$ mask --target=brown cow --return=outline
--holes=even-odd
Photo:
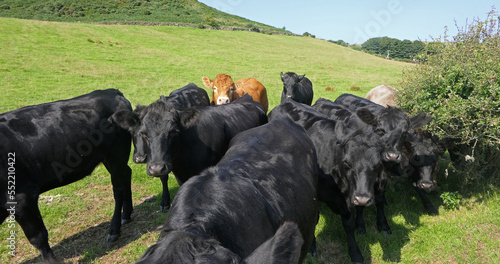
[[[254,101],[261,103],[264,109],[267,114],[268,108],[268,101],[266,89],[261,83],[252,77],[247,79],[241,79],[234,83],[230,75],[224,74],[218,74],[213,81],[207,77],[203,77],[202,80],[205,86],[209,88],[213,89],[213,95],[211,104],[219,105],[229,103],[233,101],[246,94],[250,94]]]
[[[390,105],[391,106],[396,106],[395,103],[395,98],[394,94],[397,90],[394,88],[385,84],[382,84],[372,89],[367,93],[365,98],[373,102],[383,106],[386,107]]]

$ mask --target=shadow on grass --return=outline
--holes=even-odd
[[[160,205],[161,193],[156,196],[152,196],[134,207],[131,222],[121,227],[121,235],[117,241],[110,243],[104,242],[110,226],[110,221],[104,222],[100,224],[82,231],[63,240],[59,243],[51,247],[57,259],[63,263],[73,258],[83,256],[76,261],[79,263],[90,263],[114,250],[119,249],[139,239],[143,235],[160,229],[166,218],[167,214],[159,212]],[[42,256],[39,256],[21,263],[27,264],[43,262]],[[174,187],[169,190],[172,200],[177,192],[179,187]]]
[[[424,207],[416,192],[408,181],[402,181],[400,182],[389,182],[386,192],[386,197],[388,204],[385,208],[385,213],[392,231],[392,235],[385,235],[377,230],[376,223],[376,210],[375,206],[370,206],[364,210],[364,217],[366,224],[367,234],[356,234],[356,240],[366,263],[373,263],[376,255],[380,255],[383,260],[389,262],[400,262],[402,259],[402,248],[410,241],[409,234],[421,226],[420,217],[428,214]],[[320,204],[320,212],[324,221],[324,225],[322,230],[317,236],[318,258],[313,260],[309,258],[307,263],[313,264],[318,263],[351,263],[347,245],[346,237],[341,220],[340,215],[334,214],[325,204]],[[427,195],[437,210],[441,205],[441,201],[438,193]]]

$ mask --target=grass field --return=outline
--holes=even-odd
[[[219,73],[230,73],[234,79],[254,77],[266,85],[271,109],[279,103],[282,86],[279,73],[289,71],[304,74],[314,83],[315,100],[320,97],[334,99],[342,93],[348,92],[363,96],[369,89],[383,83],[398,87],[402,69],[413,65],[385,60],[317,39],[243,32],[212,31],[193,28],[89,25],[0,18],[0,113],[24,106],[74,97],[94,90],[113,87],[120,89],[133,104],[148,104],[191,81],[203,88],[201,76],[213,78]],[[448,160],[443,158],[437,194],[430,195],[434,205],[439,207],[440,216],[427,216],[417,196],[405,180],[389,183],[387,195],[389,206],[385,209],[394,235],[386,236],[377,232],[375,225],[375,208],[366,209],[367,234],[356,237],[362,252],[369,263],[500,263],[500,194],[497,190],[464,196],[458,210],[444,210],[439,194],[458,190],[452,169],[445,178]],[[113,211],[112,189],[109,176],[103,166],[99,166],[92,175],[76,183],[44,193],[39,202],[43,218],[49,232],[49,241],[56,255],[68,263],[133,263],[151,245],[158,239],[160,228],[167,215],[159,212],[161,182],[146,175],[144,166],[129,162],[133,172],[132,182],[134,207],[133,222],[122,227],[122,235],[117,242],[107,245],[104,241]],[[321,206],[321,218],[316,231],[318,239],[319,259],[308,258],[307,263],[349,263],[344,233],[339,217]],[[5,223],[0,226],[0,263],[35,263],[41,261],[38,251],[28,242],[20,228],[16,226],[17,242],[16,257],[7,257],[7,238],[10,231]],[[169,185],[173,197],[179,187],[174,178],[170,176]],[[360,87],[360,91],[350,91],[352,86]]]

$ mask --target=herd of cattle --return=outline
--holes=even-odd
[[[424,113],[410,117],[388,99],[377,103],[349,94],[343,94],[334,101],[319,98],[311,107],[313,96],[312,82],[303,75],[288,72],[281,75],[283,90],[280,104],[269,112],[266,88],[254,78],[233,81],[229,75],[220,74],[213,80],[203,76],[202,82],[214,91],[211,101],[205,90],[191,83],[146,106],[138,106],[133,110],[128,100],[116,89],[99,90],[71,99],[20,108],[0,115],[0,153],[15,153],[15,179],[7,174],[9,165],[4,157],[0,162],[0,216],[3,221],[9,216],[11,205],[15,204],[15,217],[31,244],[39,249],[45,261],[54,262],[55,258],[48,242],[48,234],[37,205],[40,193],[77,181],[90,174],[101,161],[111,175],[115,207],[106,241],[113,242],[119,238],[121,226],[131,220],[133,208],[131,192],[131,169],[127,166],[132,142],[134,146],[133,162],[146,164],[146,174],[160,178],[163,185],[161,212],[169,212],[160,240],[147,249],[137,263],[302,263],[308,252],[315,254],[315,228],[319,215],[318,202],[322,202],[341,217],[352,262],[363,263],[364,259],[355,239],[355,232],[366,233],[362,209],[375,203],[377,228],[389,235],[391,230],[384,212],[386,182],[392,177],[407,174],[429,214],[439,214],[425,194],[435,188],[438,158],[445,150],[431,135],[417,132],[431,119]],[[167,177],[171,171],[181,187],[171,206]],[[371,100],[375,101],[391,87],[379,86],[370,91]],[[15,197],[10,195],[10,181],[15,181]]]

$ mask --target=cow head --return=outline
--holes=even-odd
[[[373,138],[362,134],[350,135],[348,140],[342,144],[342,160],[339,164],[339,170],[345,183],[338,185],[346,196],[347,204],[359,206],[371,206],[374,202],[374,189],[375,183],[382,168],[382,163],[380,155],[380,147],[378,142],[373,142]]]
[[[410,144],[412,154],[409,158],[409,164],[410,166],[408,174],[415,187],[417,187],[428,192],[435,190],[437,186],[437,175],[439,171],[439,158],[444,153],[445,149],[442,144],[439,143],[435,137],[420,136],[417,132],[413,131],[408,136],[406,145]]]
[[[119,126],[130,131],[134,134],[135,141],[143,144],[142,149],[146,151],[147,163],[147,173],[151,176],[160,176],[168,174],[172,169],[172,160],[174,143],[177,139],[180,129],[180,120],[178,111],[174,108],[172,104],[159,100],[146,107],[141,116],[134,112],[128,111],[117,113],[112,116],[113,121]],[[139,144],[135,146],[139,150]]]
[[[117,112],[110,117],[109,121],[130,132],[132,136],[134,146],[133,163],[145,163],[147,158],[147,145],[145,145],[141,135],[138,131],[140,124],[145,112],[146,106],[138,105],[133,112],[126,110],[122,110]]]
[[[266,241],[254,250],[249,256],[244,259],[225,247],[218,241],[205,235],[199,236],[194,233],[203,233],[199,231],[192,232],[171,230],[166,230],[165,235],[158,243],[148,248],[137,262],[137,264],[150,263],[181,264],[196,263],[206,263],[235,264],[240,263],[250,264],[273,263],[298,263],[300,259],[301,247],[304,241],[300,232],[296,224],[289,222],[285,222],[270,239]]]
[[[417,129],[428,123],[432,119],[423,113],[409,119],[404,111],[396,107],[388,106],[387,108],[383,108],[378,115],[374,115],[371,111],[366,108],[361,108],[356,111],[357,116],[365,123],[371,125],[375,133],[380,136],[380,141],[383,145],[382,158],[384,162],[394,162],[399,163],[402,159],[402,155],[401,151],[409,129]]]
[[[202,80],[205,86],[209,88],[213,89],[212,104],[219,105],[229,103],[237,98],[236,90],[236,86],[232,79],[230,75],[224,74],[218,74],[213,81],[207,77],[203,77]]]
[[[306,75],[296,75],[298,74],[292,72],[288,72],[284,74],[281,71],[280,75],[283,83],[283,90],[281,100],[283,101],[289,98],[295,101],[297,101],[297,100],[296,96],[299,84],[303,79]]]

